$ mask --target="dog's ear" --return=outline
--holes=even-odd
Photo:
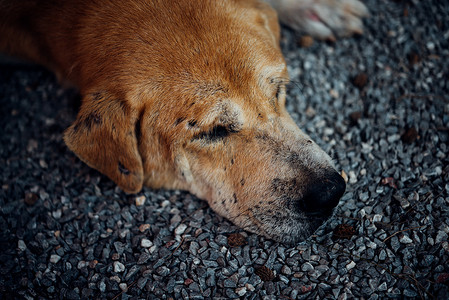
[[[127,193],[134,193],[141,190],[143,183],[143,173],[142,158],[138,151],[139,127],[139,112],[131,107],[126,102],[106,93],[94,93],[83,97],[83,101],[77,119],[64,133],[64,139],[67,145],[79,158],[90,166],[105,174]]]

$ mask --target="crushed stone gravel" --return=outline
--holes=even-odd
[[[64,145],[62,134],[75,118],[78,100],[75,91],[63,89],[49,72],[37,67],[2,65],[0,69],[0,175],[0,299],[85,299],[89,298],[132,299],[154,298],[171,299],[243,298],[248,299],[324,299],[449,298],[449,3],[445,1],[413,1],[368,0],[371,18],[365,20],[366,29],[363,36],[341,40],[335,43],[313,42],[302,48],[300,38],[287,28],[283,28],[282,46],[292,80],[289,90],[287,108],[298,125],[334,158],[338,168],[347,174],[348,187],[334,218],[303,244],[292,246],[284,245],[241,230],[215,213],[202,201],[184,192],[145,189],[137,195],[125,195],[107,178],[83,164]],[[334,229],[342,225],[350,231],[334,235]]]

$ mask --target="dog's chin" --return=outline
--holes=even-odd
[[[294,245],[305,241],[327,223],[332,216],[334,210],[324,213],[306,214],[290,213],[287,211],[277,212],[280,214],[274,215],[268,215],[258,216],[259,221],[257,225],[247,226],[245,229],[258,234],[263,235],[275,241],[289,245]]]

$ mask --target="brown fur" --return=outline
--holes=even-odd
[[[285,84],[289,81],[286,67],[279,45],[280,31],[275,10],[266,4],[255,0],[240,1],[120,0],[113,1],[95,0],[49,1],[21,1],[20,6],[10,1],[1,1],[0,50],[43,64],[78,87],[83,98],[78,118],[63,135],[68,147],[90,166],[107,175],[128,193],[138,192],[143,187],[185,189],[208,201],[212,208],[244,228],[276,239],[289,242],[304,239],[329,215],[309,215],[297,207],[312,186],[334,171],[330,158],[297,127],[285,109]]]

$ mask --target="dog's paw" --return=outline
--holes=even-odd
[[[362,18],[368,16],[368,10],[364,4],[358,0],[274,0],[270,3],[278,10],[279,17],[281,21],[288,26],[299,32],[307,34],[319,39],[335,40],[337,38],[349,36],[363,33],[363,27]]]

